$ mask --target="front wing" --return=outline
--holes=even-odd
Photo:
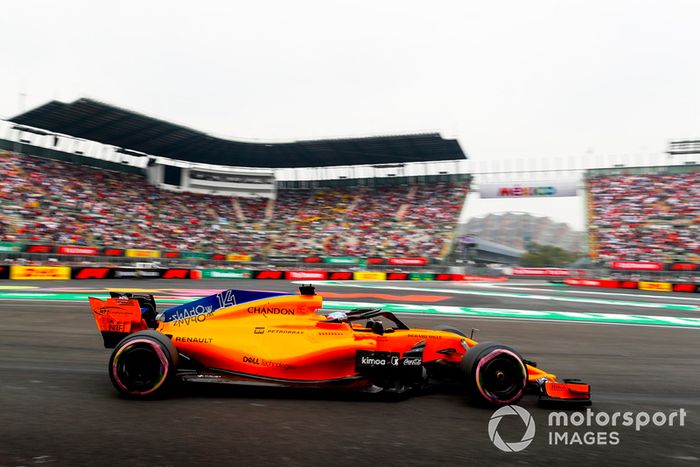
[[[567,379],[562,382],[555,381],[551,381],[546,378],[542,378],[536,381],[536,390],[539,395],[539,403],[543,405],[591,405],[590,390],[590,385],[577,380]]]

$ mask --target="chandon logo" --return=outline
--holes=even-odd
[[[249,306],[247,312],[253,314],[275,314],[290,315],[294,315],[295,311],[289,308],[269,307],[265,306],[259,307]]]

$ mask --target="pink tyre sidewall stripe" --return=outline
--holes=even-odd
[[[112,374],[117,385],[125,392],[129,394],[140,395],[147,395],[158,389],[163,383],[166,380],[170,367],[168,360],[161,347],[157,343],[147,339],[134,339],[121,348],[119,350],[115,356],[112,367]],[[152,347],[155,351],[164,369],[164,372],[160,381],[152,388],[146,391],[130,391],[120,380],[117,369],[117,363],[122,352],[134,344],[146,344]]]
[[[519,399],[524,391],[524,386],[519,390],[515,396],[505,401],[495,399],[483,389],[479,381],[479,374],[483,365],[489,362],[498,356],[504,354],[512,357],[522,365],[522,361],[520,357],[512,351],[504,349],[497,349],[480,359],[480,360],[475,370],[475,378],[479,392],[488,400],[500,404],[507,405]],[[523,370],[525,375],[525,384],[527,381],[527,372],[525,367],[523,366]]]

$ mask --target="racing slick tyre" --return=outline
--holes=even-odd
[[[173,343],[167,337],[160,333],[152,330],[144,330],[129,335],[117,344],[111,356],[109,363],[109,373],[111,381],[117,390],[123,395],[130,398],[156,398],[165,394],[175,380],[178,363],[178,353]]]
[[[527,366],[520,354],[512,348],[502,344],[491,342],[484,342],[471,347],[464,356],[461,365],[463,376],[466,381],[467,394],[476,404],[490,406],[503,406],[517,403],[523,397],[528,379]]]
[[[459,335],[459,336],[463,337],[467,337],[465,333],[457,328],[446,325],[438,325],[434,327],[433,326],[433,330],[440,331],[448,332]]]

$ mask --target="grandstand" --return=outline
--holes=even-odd
[[[589,197],[589,235],[592,257],[602,263],[614,261],[648,261],[664,263],[700,263],[700,165],[690,165],[602,169],[590,170],[586,175]]]
[[[122,174],[64,162],[1,151],[0,181],[0,202],[3,211],[1,240],[10,242],[189,251],[208,251],[257,256],[295,255],[300,256],[416,256],[438,259],[444,255],[461,210],[468,185],[452,182],[404,185],[378,189],[370,187],[355,188],[283,189],[273,201],[263,198],[242,198],[162,190],[148,183],[144,176]]]
[[[214,138],[196,131],[84,99],[69,104],[50,103],[0,125],[0,236],[0,243],[47,246],[73,245],[93,248],[98,253],[139,249],[179,253],[169,257],[226,258],[268,260],[276,258],[335,257],[383,258],[415,257],[438,261],[450,252],[455,229],[469,186],[470,176],[447,171],[438,158],[460,159],[465,157],[456,141],[444,140],[437,135],[416,135],[290,143],[279,146],[255,143],[240,143]],[[323,170],[336,176],[310,179],[307,174]],[[281,171],[299,171],[285,181],[277,179]],[[72,138],[92,137],[92,143]],[[343,162],[345,166],[323,169]]]

